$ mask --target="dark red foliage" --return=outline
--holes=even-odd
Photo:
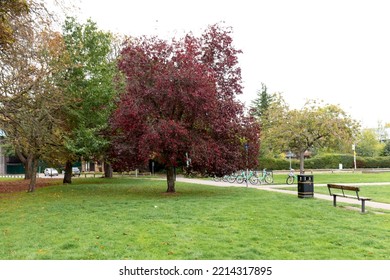
[[[240,69],[237,65],[237,56],[240,52],[233,47],[230,32],[215,25],[209,28],[200,39],[188,34],[182,41],[174,41],[170,43],[154,38],[143,37],[129,41],[122,51],[118,66],[126,78],[126,91],[121,95],[117,110],[113,114],[111,121],[113,136],[113,164],[116,169],[131,169],[144,165],[151,157],[169,168],[186,164],[186,153],[191,159],[191,168],[202,173],[215,174],[224,174],[246,167],[247,157],[244,147],[245,140],[249,143],[249,167],[256,166],[259,146],[259,126],[251,119],[244,116],[242,104],[236,100],[236,95],[242,92]]]

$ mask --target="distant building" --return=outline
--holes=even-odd
[[[2,175],[6,174],[6,161],[2,145],[1,145],[3,140],[5,136],[5,134],[3,130],[0,130],[0,175]]]
[[[0,175],[2,175],[6,174],[6,159],[3,152],[3,149],[0,145]]]
[[[2,145],[2,143],[6,135],[5,134],[3,130],[0,130],[0,175],[15,174],[23,174],[24,172],[24,167],[21,161],[15,156],[9,156],[5,154],[4,148]]]

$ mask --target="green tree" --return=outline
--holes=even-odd
[[[390,141],[386,141],[384,144],[384,145],[383,152],[382,150],[381,156],[390,156]]]
[[[262,110],[261,113],[262,119],[257,114],[257,119],[260,123],[262,130],[260,137],[260,153],[261,157],[266,158],[271,158],[285,152],[282,147],[284,146],[280,139],[272,137],[271,138],[267,132],[274,126],[278,126],[277,122],[283,122],[283,120],[287,119],[286,114],[289,110],[288,106],[280,93],[273,93],[266,98],[267,102],[267,109]],[[266,96],[263,93],[262,96]]]
[[[71,105],[64,108],[67,116],[67,124],[66,128],[68,131],[66,139],[67,159],[64,183],[71,183],[71,173],[72,161],[82,158],[86,160],[96,159],[101,161],[104,152],[109,142],[103,133],[108,125],[108,119],[114,106],[114,97],[116,93],[114,85],[114,79],[116,75],[116,57],[113,53],[113,35],[108,32],[104,32],[98,29],[96,24],[89,19],[86,24],[80,24],[73,18],[68,18],[63,27],[63,34],[66,47],[71,65],[67,70],[65,76],[67,83],[65,90],[65,94],[73,101]]]
[[[378,141],[379,137],[377,133],[374,129],[363,129],[357,139],[356,152],[359,156],[373,157],[381,155],[383,153],[385,146],[385,144]]]
[[[261,121],[261,119],[265,117],[268,109],[273,101],[273,96],[267,92],[267,88],[265,84],[261,83],[262,87],[257,93],[257,97],[256,99],[252,101],[250,108],[250,112],[252,116],[256,117],[257,119]]]
[[[346,142],[353,143],[353,139],[356,134],[358,127],[357,122],[351,119],[338,105],[322,104],[315,101],[310,101],[301,109],[290,110],[281,98],[280,102],[275,102],[268,112],[266,128],[263,131],[263,137],[273,144],[274,148],[279,149],[279,151],[286,151],[290,150],[298,155],[300,159],[300,171],[304,172],[304,153],[308,150],[316,148],[331,147],[339,147],[341,142]]]

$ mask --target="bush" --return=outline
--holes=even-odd
[[[339,164],[343,164],[343,168],[353,168],[353,155],[337,154],[323,154],[325,155],[321,155],[305,160],[305,168],[308,169],[337,169],[339,168]]]
[[[384,157],[368,157],[364,158],[365,160],[365,168],[389,168],[390,166],[390,157],[388,156]]]
[[[290,161],[285,159],[275,158],[260,158],[259,163],[259,170],[261,170],[265,168],[269,170],[288,170],[290,166]],[[291,163],[293,169],[299,169],[299,160],[293,159],[292,158]]]

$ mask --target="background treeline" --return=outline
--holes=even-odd
[[[349,169],[354,168],[354,160],[353,155],[347,154],[322,154],[311,158],[305,159],[305,169],[338,169],[340,164],[342,164],[343,168]],[[356,156],[356,168],[390,168],[390,156],[366,157]],[[259,169],[265,168],[269,170],[288,170],[290,165],[290,160],[281,158],[260,158],[259,163]],[[292,169],[299,170],[299,159],[291,159],[291,165]]]
[[[319,169],[338,169],[340,164],[345,168],[354,168],[353,148],[356,153],[356,168],[390,168],[390,123],[378,122],[377,128],[362,128],[359,122],[353,119],[338,105],[327,104],[317,100],[310,100],[299,109],[290,108],[281,93],[268,94],[266,85],[262,84],[257,97],[251,104],[250,112],[260,123],[262,128],[259,164],[258,169],[286,170],[290,169],[290,160],[286,155],[291,154],[295,155],[291,161],[291,167],[296,170]]]

